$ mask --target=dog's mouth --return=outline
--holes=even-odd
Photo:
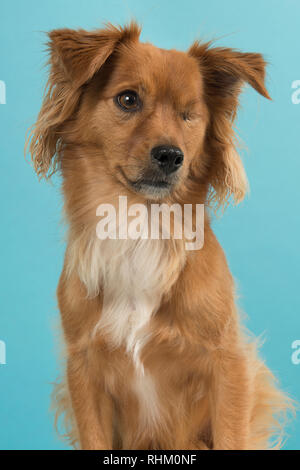
[[[169,188],[171,185],[171,183],[163,180],[159,181],[154,180],[140,179],[142,180],[132,181],[130,183],[131,185],[137,189],[138,189],[145,186],[145,187],[160,188]]]
[[[141,177],[135,180],[128,178],[127,176],[121,167],[118,168],[122,176],[122,178],[131,189],[135,192],[140,193],[147,197],[147,196],[155,199],[164,197],[168,195],[171,191],[174,184],[176,178],[162,178],[161,175],[154,174]]]

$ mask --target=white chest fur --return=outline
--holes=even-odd
[[[150,333],[148,326],[151,317],[158,309],[163,295],[171,286],[176,279],[184,262],[184,254],[180,249],[176,248],[173,240],[131,239],[110,239],[100,240],[96,236],[78,239],[70,245],[69,254],[69,271],[76,269],[81,280],[86,286],[88,297],[95,297],[101,289],[103,293],[103,308],[94,332],[101,330],[107,337],[113,347],[125,346],[127,350],[131,354],[136,366],[140,367],[139,354]]]
[[[96,328],[101,330],[107,334],[113,346],[117,347],[122,345],[126,346],[127,351],[131,353],[136,367],[141,367],[139,360],[139,354],[149,334],[147,327],[151,317],[159,307],[163,291],[162,289],[164,282],[165,274],[168,270],[168,258],[164,252],[165,246],[160,240],[105,240],[100,242],[99,246],[101,253],[101,262],[99,266],[100,270],[104,296],[102,313]]]
[[[89,296],[96,296],[101,288],[103,292],[103,306],[100,318],[94,330],[94,335],[99,331],[105,335],[113,348],[125,346],[127,352],[132,358],[136,371],[132,387],[139,401],[141,425],[146,426],[151,426],[157,421],[159,414],[159,402],[157,398],[157,387],[149,372],[144,370],[144,366],[140,359],[141,350],[151,335],[149,326],[151,318],[159,308],[162,296],[176,280],[185,259],[184,252],[175,247],[172,240],[130,239],[126,240],[115,240],[110,239],[102,240],[93,237],[81,249],[81,258],[78,257],[79,245],[73,244],[69,259],[75,260],[77,255],[76,267],[79,275],[86,287]],[[73,264],[69,269],[76,268]],[[82,239],[80,245],[82,247]]]

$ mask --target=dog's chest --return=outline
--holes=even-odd
[[[143,367],[139,359],[141,350],[150,335],[149,324],[151,317],[158,309],[164,292],[170,282],[171,270],[171,261],[165,240],[143,240],[105,240],[100,242],[99,268],[101,275],[101,281],[103,288],[103,306],[102,313],[96,328],[101,330],[107,337],[114,347],[125,346],[127,351],[131,356],[136,367],[141,371]]]
[[[151,336],[151,318],[159,308],[163,294],[167,292],[176,280],[185,262],[185,254],[180,248],[174,246],[170,240],[130,240],[98,240],[90,245],[83,262],[79,266],[79,275],[89,294],[94,296],[100,286],[103,293],[103,305],[101,315],[94,330],[94,334],[101,333],[113,348],[125,347],[127,353],[134,366],[134,377],[131,383],[131,390],[138,400],[140,413],[140,425],[144,427],[154,426],[160,418],[160,411],[157,384],[149,370],[145,369],[141,359],[141,352],[144,346]]]

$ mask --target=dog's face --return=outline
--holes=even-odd
[[[130,191],[141,195],[147,199],[163,199],[174,193],[186,192],[191,185],[206,193],[212,188],[217,202],[222,204],[232,195],[238,201],[242,199],[246,190],[246,180],[242,165],[234,147],[234,135],[232,127],[238,104],[238,96],[243,82],[249,82],[262,96],[269,97],[264,85],[265,63],[260,54],[243,53],[223,48],[211,48],[209,44],[194,43],[187,53],[171,50],[165,50],[139,42],[139,27],[134,23],[128,27],[119,28],[111,27],[91,33],[80,30],[56,30],[50,33],[51,66],[48,90],[32,137],[30,149],[38,174],[46,176],[50,170],[64,161],[65,149],[69,146],[79,145],[94,149],[91,159],[87,151],[85,165],[95,181],[101,166],[107,176]],[[68,162],[69,168],[78,164],[78,159]]]
[[[149,44],[143,44],[136,42],[129,48],[123,45],[94,79],[83,98],[82,106],[78,118],[80,127],[87,126],[85,137],[99,146],[104,163],[120,182],[132,191],[137,192],[148,198],[163,198],[175,189],[185,185],[193,160],[206,160],[201,153],[208,117],[207,107],[203,97],[203,85],[201,73],[196,59],[182,52],[159,49]]]

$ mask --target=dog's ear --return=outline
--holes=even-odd
[[[120,43],[139,40],[140,29],[137,23],[133,22],[124,28],[114,26],[109,24],[103,29],[92,32],[81,30],[61,29],[50,32],[48,45],[50,53],[49,64],[50,68],[49,77],[41,109],[37,121],[31,131],[27,142],[35,170],[39,177],[49,177],[56,171],[59,166],[60,153],[63,147],[63,126],[72,116],[76,110],[85,84],[98,72]]]
[[[206,149],[212,161],[210,178],[212,190],[211,199],[219,205],[223,206],[227,204],[231,196],[237,204],[244,198],[248,188],[247,178],[240,158],[235,147],[236,140],[233,129],[234,122],[238,106],[238,98],[243,86],[247,82],[259,93],[266,98],[270,99],[269,95],[265,86],[265,71],[266,63],[261,54],[255,53],[244,53],[228,48],[211,47],[211,43],[202,44],[196,41],[187,52],[197,59],[203,79],[204,87],[204,95],[210,114],[210,119],[206,139]]]

